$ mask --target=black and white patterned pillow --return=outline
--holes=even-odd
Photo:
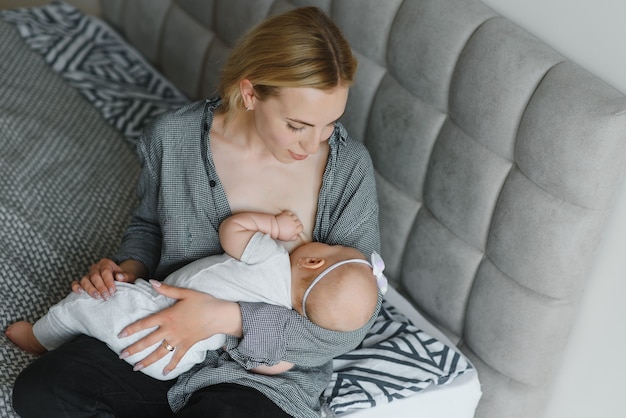
[[[136,142],[141,131],[154,117],[167,110],[188,103],[188,99],[166,78],[157,71],[141,54],[118,35],[114,30],[101,20],[86,15],[73,6],[58,1],[44,6],[1,11],[1,16],[4,20],[13,23],[26,43],[42,55],[47,64],[83,95],[87,101],[99,110],[105,120],[121,132],[132,146]]]
[[[387,302],[384,302],[379,316],[361,345],[356,349],[334,360],[334,371],[331,382],[322,396],[324,407],[336,415],[357,409],[369,408],[413,395],[430,386],[448,384],[458,376],[473,370],[472,366],[462,354],[419,329]]]

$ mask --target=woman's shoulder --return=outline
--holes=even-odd
[[[203,120],[207,115],[212,113],[219,104],[219,100],[199,100],[165,112],[156,117],[152,123],[153,129],[179,129],[186,130],[191,127],[187,124],[196,122],[202,124]]]
[[[371,157],[369,152],[364,143],[356,139],[350,135],[345,127],[338,121],[335,126],[335,131],[330,142],[331,147],[336,151],[337,158],[343,162],[341,163],[351,162],[355,164],[362,164],[371,165]]]
[[[212,118],[213,112],[219,104],[219,100],[199,100],[165,112],[159,115],[146,127],[142,133],[140,141],[140,145],[144,150],[159,153],[164,148],[168,148],[172,146],[178,146],[182,143],[189,142],[190,139],[198,139],[202,137],[203,131],[208,130],[210,122]]]

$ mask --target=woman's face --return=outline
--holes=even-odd
[[[312,88],[282,88],[278,96],[274,96],[262,101],[256,100],[254,106],[254,121],[257,131],[266,147],[277,160],[284,163],[291,163],[306,159],[308,155],[317,153],[321,143],[328,140],[334,129],[334,124],[344,112],[348,95],[348,87],[338,86],[330,90],[323,90]]]

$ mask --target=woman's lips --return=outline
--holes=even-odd
[[[290,151],[289,152],[291,156],[294,160],[298,160],[298,161],[306,159],[309,156],[307,155],[302,155],[294,153]]]

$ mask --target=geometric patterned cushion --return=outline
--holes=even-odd
[[[50,67],[59,73],[68,83],[79,91],[103,116],[108,122],[125,135],[130,143],[134,144],[144,126],[160,113],[188,102],[187,98],[177,88],[150,65],[139,52],[123,40],[114,30],[101,20],[86,15],[74,7],[62,2],[56,2],[45,6],[2,11],[2,19],[14,24],[27,44],[42,55]]]
[[[322,395],[326,416],[384,404],[413,395],[430,386],[448,384],[462,374],[473,371],[473,367],[463,355],[417,328],[391,305],[385,301],[376,322],[360,346],[356,349],[334,360],[334,371],[331,383]]]

